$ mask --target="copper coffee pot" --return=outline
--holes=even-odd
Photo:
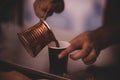
[[[58,41],[56,39],[52,31],[49,26],[46,22],[45,19],[47,15],[48,10],[47,10],[44,16],[40,21],[41,22],[39,22],[33,26],[17,34],[19,39],[29,54],[34,57],[48,44],[52,41],[55,41],[56,42],[56,46],[60,47],[59,46]]]
[[[18,37],[21,42],[30,55],[34,57],[48,44],[52,41],[56,41],[55,37],[54,37],[53,33],[50,28],[46,22],[47,21],[42,21],[42,20],[33,26],[27,29],[22,32],[18,33]]]

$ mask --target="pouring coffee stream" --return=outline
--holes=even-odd
[[[56,45],[56,47],[60,47],[59,43],[54,34],[52,30],[51,29],[51,33],[54,39],[53,39]],[[43,17],[44,18],[40,18],[44,21],[45,20],[49,11],[49,8],[47,8],[47,9]]]
[[[56,47],[60,47],[60,45],[53,32],[51,31],[52,36],[53,34],[53,40],[55,43]]]

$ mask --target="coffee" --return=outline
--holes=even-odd
[[[55,43],[57,48],[58,47],[60,46],[59,43],[54,34],[51,29],[50,31],[51,33],[50,38],[54,38],[52,39]]]

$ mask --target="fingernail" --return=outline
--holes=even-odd
[[[58,55],[58,57],[60,60],[63,56],[64,55]]]

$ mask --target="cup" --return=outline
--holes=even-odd
[[[49,67],[50,73],[58,75],[61,75],[62,77],[62,75],[67,73],[67,69],[68,59],[68,55],[67,55],[64,57],[60,59],[58,57],[59,53],[65,49],[70,45],[70,43],[65,41],[58,41],[60,46],[58,47],[57,48],[55,42],[51,42],[48,46],[48,52],[49,50],[48,54],[49,52],[49,57],[50,69]]]

